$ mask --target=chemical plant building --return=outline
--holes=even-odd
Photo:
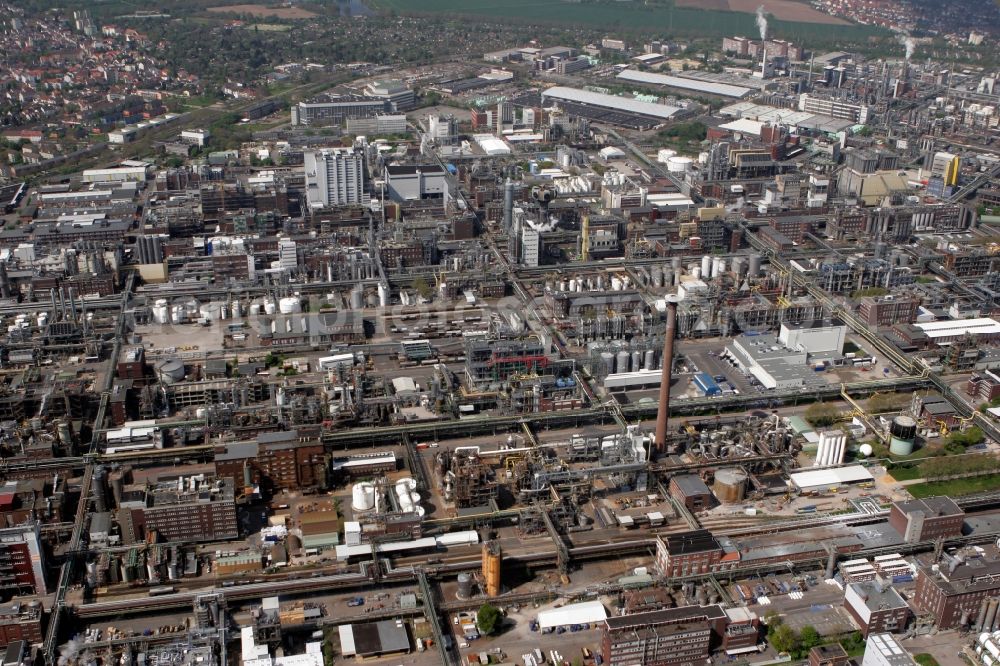
[[[1000,595],[1000,561],[986,561],[962,562],[948,555],[940,565],[920,568],[913,601],[918,609],[932,616],[935,624],[940,630],[955,628],[983,619],[992,602],[995,611],[996,600]]]
[[[890,525],[903,536],[906,543],[915,543],[934,540],[940,538],[949,538],[961,536],[966,513],[949,497],[941,496],[893,503],[888,520]]]
[[[678,534],[657,537],[656,566],[663,576],[685,576],[713,571],[723,558],[723,548],[709,530],[694,530]]]
[[[629,82],[660,86],[684,91],[688,93],[703,94],[742,99],[753,93],[755,89],[730,84],[693,78],[652,73],[626,69],[617,75],[618,79]]]
[[[390,100],[359,95],[350,95],[324,94],[299,103],[291,109],[291,125],[320,126],[342,125],[349,119],[371,118],[391,112]]]
[[[44,556],[40,539],[40,525],[37,521],[0,530],[0,594],[5,599],[20,595],[31,594],[43,595],[48,593],[45,572]]]
[[[747,652],[756,652],[759,635],[759,619],[742,607],[724,611],[719,605],[704,606],[687,606],[609,618],[603,622],[602,651],[605,662],[610,666],[631,666],[638,663],[647,666],[666,666],[676,664],[706,663],[713,651],[722,648],[730,657]]]
[[[164,541],[218,541],[235,538],[239,536],[232,479],[218,479],[201,474],[173,479],[165,477],[148,486],[141,483],[123,487],[117,517],[125,544],[142,543],[154,532]]]
[[[859,628],[862,634],[866,637],[873,633],[899,633],[905,629],[912,613],[907,603],[891,585],[873,580],[861,582],[848,583],[845,593],[844,606]]]
[[[597,121],[635,129],[650,129],[671,120],[676,120],[684,116],[685,112],[681,108],[617,96],[560,86],[546,89],[542,94],[542,101],[544,106],[556,105],[568,114]]]

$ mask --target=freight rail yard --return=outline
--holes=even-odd
[[[993,663],[1000,653],[1000,245],[995,76],[901,54],[872,60],[859,53],[813,53],[772,36],[760,9],[761,39],[726,38],[712,60],[658,40],[633,51],[612,37],[586,48],[529,45],[406,68],[356,63],[315,79],[297,71],[283,96],[208,102],[201,110],[109,131],[96,168],[4,162],[0,243],[0,641],[7,666],[326,666],[343,663],[664,666],[791,663],[880,665]],[[252,140],[231,146],[190,120],[224,111]],[[6,149],[30,158],[35,134],[5,135]]]

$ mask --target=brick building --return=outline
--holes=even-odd
[[[863,297],[859,302],[858,314],[861,319],[871,326],[892,326],[899,323],[910,323],[915,320],[917,309],[920,304],[919,300],[913,297],[888,295],[880,297]]]
[[[940,496],[906,501],[894,502],[890,511],[889,524],[909,543],[914,543],[933,540],[942,537],[947,538],[961,536],[965,516],[964,512],[951,498]]]
[[[23,523],[15,527],[0,529],[0,594],[5,599],[20,595],[29,594],[44,595],[48,593],[43,552],[40,537],[40,523],[36,522]]]
[[[719,564],[723,555],[723,548],[709,530],[693,530],[677,534],[657,537],[656,565],[661,573],[666,576],[682,576],[710,572]]]
[[[865,637],[872,633],[896,633],[904,631],[912,613],[906,602],[893,587],[878,581],[850,582],[845,592],[844,606]]]
[[[969,621],[975,621],[983,603],[1000,595],[1000,561],[988,561],[971,564],[952,560],[947,563],[942,563],[935,572],[931,567],[920,567],[915,593],[912,599],[917,609],[933,616],[936,626],[942,630],[960,627],[963,616]]]
[[[967,384],[966,389],[966,393],[971,396],[976,396],[981,399],[988,402],[1000,397],[1000,376],[989,369],[982,373],[974,373]]]
[[[229,443],[216,448],[215,469],[218,476],[231,479],[237,488],[259,486],[261,491],[268,494],[287,490],[318,489],[327,487],[327,459],[323,445],[318,439],[300,437],[299,431],[287,431],[260,433],[255,441]]]
[[[116,517],[121,529],[124,542],[130,544],[142,542],[154,532],[164,541],[221,541],[239,537],[232,479],[213,477],[199,474],[188,476],[161,476],[152,484],[134,484],[123,488]]]
[[[6,647],[16,641],[23,641],[29,644],[40,643],[43,639],[43,610],[41,602],[37,600],[15,600],[10,603],[0,607],[0,647]]]
[[[602,651],[605,662],[609,666],[628,666],[641,663],[645,666],[668,666],[706,662],[714,649],[721,645],[727,622],[727,615],[719,605],[706,606],[690,606],[609,618],[604,623],[602,635]]]
[[[674,499],[682,503],[689,511],[696,511],[708,508],[713,504],[713,495],[708,487],[701,478],[696,475],[676,475],[671,478],[669,485],[669,492]]]

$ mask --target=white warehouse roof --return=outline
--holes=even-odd
[[[641,101],[633,99],[561,86],[556,86],[543,91],[542,96],[546,97],[578,103],[667,120],[679,113],[681,109],[677,107]]]
[[[974,334],[1000,334],[1000,323],[991,318],[976,318],[955,321],[949,320],[913,324],[922,330],[931,338],[958,336],[967,333]]]
[[[872,474],[864,467],[860,465],[809,471],[791,474],[790,478],[793,484],[801,490],[833,486],[841,484],[868,481],[874,480]]]
[[[717,82],[700,80],[683,77],[637,71],[637,70],[626,69],[618,74],[617,78],[635,82],[657,85],[728,97],[743,98],[753,92],[752,88]]]
[[[539,612],[538,617],[538,622],[541,629],[577,624],[596,623],[607,619],[608,615],[601,601],[590,601],[567,605],[560,608]]]

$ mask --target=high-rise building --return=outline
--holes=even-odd
[[[159,477],[155,483],[124,486],[116,519],[122,530],[123,540],[129,544],[141,542],[151,533],[155,532],[165,541],[218,541],[236,538],[239,534],[236,515],[233,479],[207,477],[203,474],[189,476]]]
[[[957,155],[947,152],[939,151],[934,154],[930,169],[931,175],[942,179],[945,186],[953,186],[957,185],[961,166],[961,158]]]
[[[304,165],[307,202],[310,208],[318,208],[330,206],[363,205],[368,203],[364,188],[364,156],[350,148],[308,152],[304,153]]]
[[[522,262],[525,266],[536,267],[539,265],[542,243],[541,235],[537,230],[530,228],[524,228],[521,233],[522,251]]]
[[[6,600],[15,595],[26,594],[46,595],[48,591],[45,576],[44,554],[41,547],[39,522],[35,521],[0,530],[0,592]]]

